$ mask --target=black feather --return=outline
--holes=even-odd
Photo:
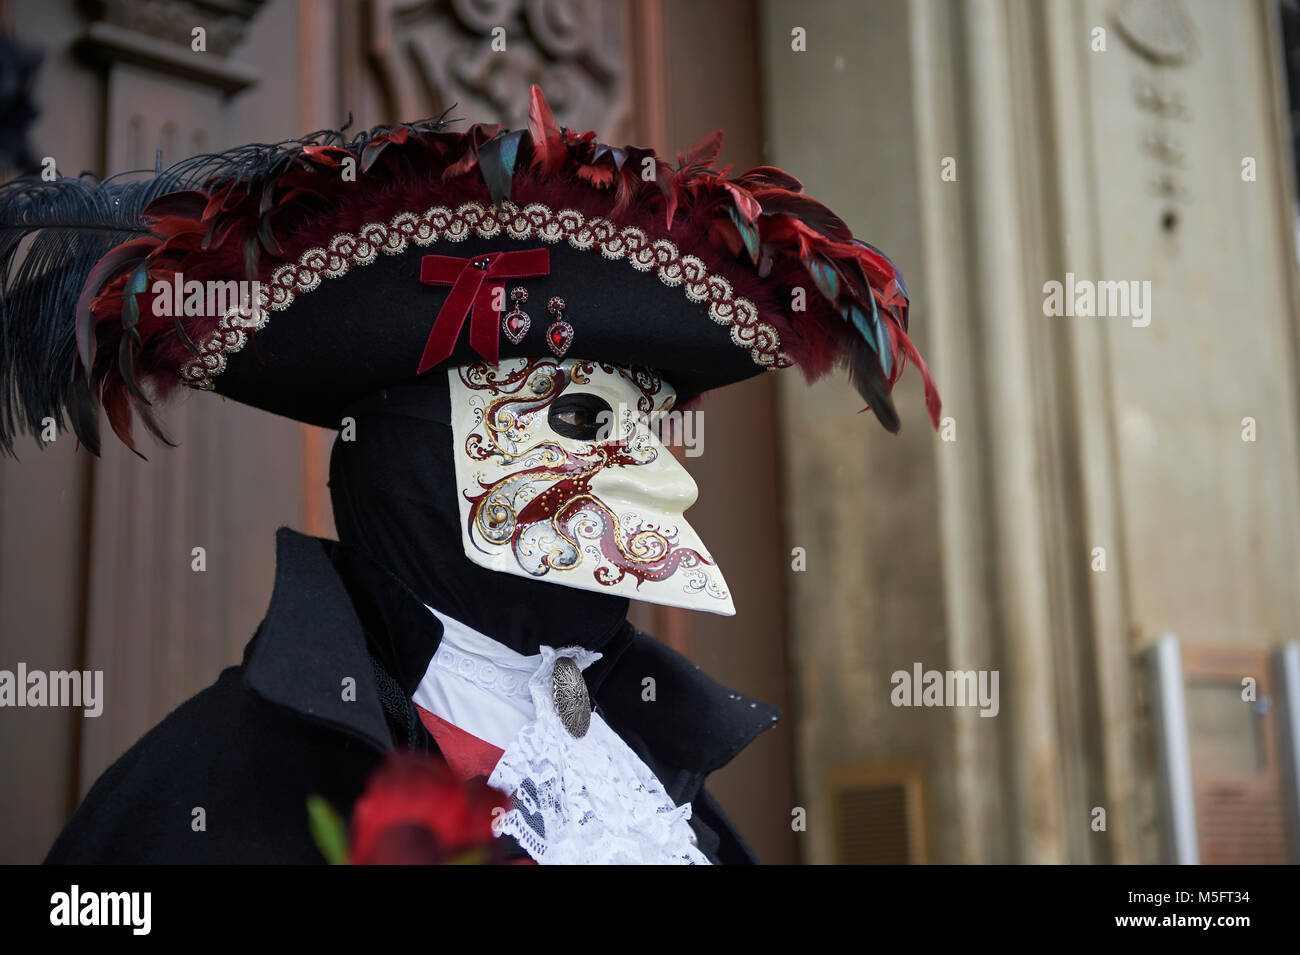
[[[151,434],[162,443],[170,447],[177,447],[176,443],[171,440],[165,432],[153,411],[150,407],[137,405],[135,410],[137,415]]]
[[[892,433],[899,433],[901,422],[891,398],[888,381],[884,373],[878,356],[864,341],[858,340],[853,343],[852,354],[849,360],[849,369],[851,381],[882,425]]]
[[[100,439],[98,425],[98,410],[89,385],[84,375],[74,371],[70,388],[67,409],[69,420],[74,432],[84,447],[97,457],[100,453]]]
[[[76,408],[70,419],[81,428],[78,436],[88,448],[98,447],[93,414],[86,415],[89,389],[73,394],[73,381],[78,362],[75,338],[75,306],[87,278],[97,261],[112,248],[147,232],[139,212],[157,192],[153,181],[102,183],[87,179],[63,179],[52,182],[21,180],[0,188],[0,450],[13,455],[13,440],[19,432],[38,434],[47,416],[62,427],[75,402]]]
[[[99,259],[124,243],[150,235],[143,209],[160,197],[197,190],[259,188],[263,211],[274,194],[276,180],[302,159],[302,149],[308,145],[341,147],[360,159],[365,146],[387,126],[347,136],[342,130],[328,130],[274,144],[254,144],[183,160],[160,172],[132,173],[102,181],[89,176],[54,180],[22,179],[0,186],[0,451],[13,456],[15,439],[20,433],[39,434],[44,419],[52,417],[60,429],[70,423],[84,446],[99,453],[98,414],[100,379],[88,380],[105,357],[93,356],[96,369],[84,369],[77,348],[76,307],[91,273]],[[135,383],[139,346],[129,315],[128,331],[121,350],[106,360],[121,364],[124,379],[136,397],[138,414],[146,399]],[[274,251],[275,238],[264,230],[245,248],[245,267],[255,271],[259,245]],[[417,130],[437,132],[446,125],[445,117],[410,125]],[[159,423],[149,415],[145,426],[161,438]],[[175,202],[190,208],[197,197],[177,196]],[[192,351],[196,347],[182,331],[182,338]],[[85,347],[94,348],[89,329]]]
[[[526,131],[519,130],[499,135],[481,146],[478,151],[479,167],[489,191],[493,204],[497,205],[510,197],[511,184],[518,155],[520,143]]]

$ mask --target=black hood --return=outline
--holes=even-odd
[[[428,605],[525,655],[537,654],[539,646],[579,646],[599,651],[625,623],[629,599],[480,568],[465,556],[452,453],[447,374],[439,369],[417,383],[386,389],[348,407],[344,415],[355,420],[354,427],[340,431],[330,459],[330,488],[339,539],[385,566]]]

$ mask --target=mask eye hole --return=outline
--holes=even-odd
[[[605,400],[593,394],[578,392],[560,396],[549,408],[548,423],[551,429],[561,436],[583,441],[595,441],[604,429],[608,429],[613,420],[612,409]]]

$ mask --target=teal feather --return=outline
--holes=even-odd
[[[842,307],[841,311],[845,318],[859,333],[869,348],[878,355],[885,377],[891,376],[893,363],[892,349],[887,329],[876,308],[874,296],[870,297],[871,307],[870,314],[856,302],[851,302]]]
[[[751,260],[757,264],[759,251],[759,240],[758,229],[754,223],[745,221],[738,213],[734,206],[728,206],[728,212],[740,235]]]
[[[815,256],[805,260],[805,265],[822,295],[832,303],[838,299],[840,286],[839,273],[831,263],[819,257]]]
[[[126,334],[122,337],[119,347],[119,369],[130,392],[146,405],[150,404],[136,382],[135,371],[135,358],[141,346],[141,340],[137,327],[140,315],[139,305],[136,296],[147,291],[148,285],[147,263],[142,263],[133,270],[123,290],[121,321]]]
[[[892,344],[886,324],[879,313],[874,291],[868,296],[871,304],[871,317],[875,332],[875,350],[880,358],[886,379],[893,375],[893,353]]]
[[[511,187],[521,139],[525,132],[521,130],[498,136],[480,147],[478,153],[479,166],[494,205],[498,205],[510,197]]]

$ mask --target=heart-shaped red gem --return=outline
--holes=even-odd
[[[569,347],[573,339],[574,333],[573,327],[567,322],[561,319],[553,323],[548,329],[547,336],[549,346],[556,357],[562,357]]]
[[[506,335],[514,344],[518,344],[526,333],[530,325],[529,315],[517,309],[505,315],[504,324],[504,330]]]

